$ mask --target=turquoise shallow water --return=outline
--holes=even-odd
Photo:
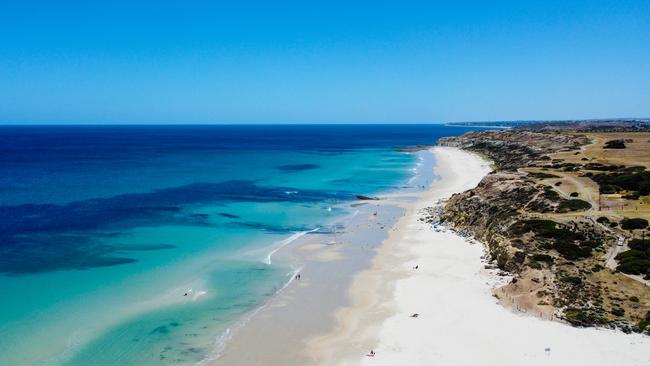
[[[17,365],[57,364],[74,365],[110,365],[193,364],[211,355],[226,328],[274,295],[293,275],[294,267],[268,262],[269,254],[295,233],[329,229],[327,223],[348,213],[335,205],[352,200],[356,194],[370,195],[419,183],[410,181],[416,161],[414,155],[397,151],[395,147],[434,142],[440,136],[460,133],[466,130],[436,126],[374,126],[375,130],[357,126],[193,127],[146,127],[86,127],[0,128],[3,174],[0,178],[0,291],[6,295],[0,305],[0,364]]]

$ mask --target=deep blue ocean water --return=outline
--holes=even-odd
[[[327,230],[327,223],[347,213],[338,204],[354,200],[356,195],[370,195],[407,186],[416,159],[397,148],[434,143],[440,137],[465,133],[471,129],[436,125],[262,125],[230,126],[0,126],[0,292],[0,364],[140,365],[145,364],[186,364],[200,361],[212,352],[216,340],[229,323],[263,303],[285,283],[292,272],[284,265],[269,263],[269,253],[292,234],[318,229]]]

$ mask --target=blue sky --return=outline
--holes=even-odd
[[[421,122],[618,117],[650,117],[650,0],[620,1],[514,1],[297,1],[126,2],[42,1],[0,1],[0,123],[271,123]]]

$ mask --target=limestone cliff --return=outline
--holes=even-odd
[[[458,137],[442,138],[439,145],[457,147],[478,153],[493,162],[494,171],[486,176],[476,188],[451,196],[439,217],[433,218],[458,231],[477,238],[485,244],[491,260],[500,268],[514,275],[513,282],[494,293],[504,302],[518,309],[562,319],[576,325],[588,326],[595,325],[615,327],[628,331],[643,330],[643,319],[650,305],[650,295],[644,285],[629,279],[613,271],[605,270],[606,255],[609,249],[616,246],[619,236],[616,231],[597,222],[592,215],[597,202],[575,198],[579,194],[561,189],[561,183],[576,179],[583,165],[567,162],[555,157],[556,153],[580,154],[581,148],[589,144],[589,139],[581,134],[564,131],[499,130],[474,132]],[[630,298],[637,298],[636,305],[623,305],[610,291],[627,293]],[[643,300],[638,300],[639,292]]]

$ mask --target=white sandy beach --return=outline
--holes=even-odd
[[[607,365],[650,365],[650,337],[600,329],[582,329],[513,312],[499,305],[490,292],[498,278],[482,269],[483,248],[451,232],[436,232],[427,224],[418,220],[420,209],[431,205],[436,201],[475,186],[490,169],[486,162],[475,155],[453,148],[437,147],[432,149],[437,161],[436,171],[440,178],[426,191],[419,194],[417,200],[406,203],[406,214],[397,223],[380,249],[370,269],[357,275],[350,290],[351,305],[337,312],[337,325],[330,333],[310,340],[307,346],[315,364],[330,365]],[[372,349],[376,354],[373,358],[365,355]],[[417,319],[410,316],[419,313]]]

